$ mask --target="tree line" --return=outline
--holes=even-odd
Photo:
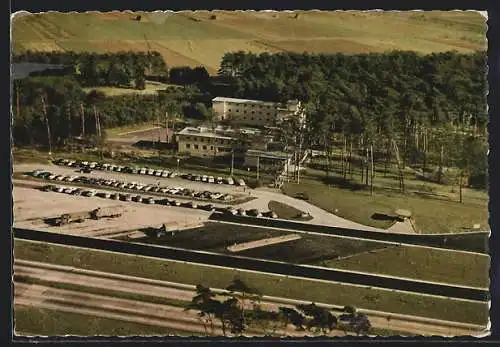
[[[309,332],[315,334],[326,334],[334,329],[343,330],[345,334],[352,332],[358,335],[370,333],[371,325],[369,318],[352,306],[345,306],[342,313],[338,316],[328,309],[314,303],[308,304],[300,304],[293,307],[280,306],[275,310],[264,309],[261,302],[262,294],[255,288],[249,286],[242,280],[236,278],[225,288],[226,292],[218,295],[210,288],[201,284],[196,285],[196,293],[186,306],[185,311],[196,311],[198,316],[204,327],[207,334],[214,334],[216,322],[220,323],[220,328],[224,336],[231,334],[235,336],[240,336],[252,326],[265,334],[274,333],[291,325],[298,331]]]
[[[133,87],[139,89],[144,89],[146,78],[168,78],[168,68],[162,56],[156,51],[141,52],[125,51],[113,53],[77,52],[72,51],[56,52],[34,52],[29,50],[25,52],[13,55],[12,62],[28,62],[63,65],[71,69],[63,72],[75,76],[82,86],[114,86]],[[38,75],[54,75],[54,71],[37,72]]]

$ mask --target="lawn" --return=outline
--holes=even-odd
[[[307,216],[303,217],[302,215],[304,212],[297,209],[292,206],[276,201],[270,201],[268,205],[269,210],[276,213],[278,218],[291,220],[304,221],[312,220],[312,216]]]
[[[118,127],[106,129],[108,136],[112,137],[116,136],[120,136],[124,134],[138,131],[137,132],[155,127],[157,126],[157,125],[155,121],[150,121],[148,122],[147,122]]]
[[[256,53],[288,51],[300,52],[307,51],[318,53],[360,53],[399,50],[411,50],[423,53],[454,50],[465,52],[486,49],[486,22],[480,14],[473,12],[434,11],[425,13],[405,12],[314,12],[278,13],[217,11],[215,19],[210,19],[212,12],[185,13],[139,13],[142,17],[140,22],[131,20],[136,14],[122,13],[109,15],[101,13],[48,13],[17,17],[13,23],[13,48],[15,53],[25,50],[63,50],[109,52],[121,50],[146,51],[150,48],[161,53],[169,66],[205,66],[211,74],[216,74],[221,58],[226,52],[242,50]]]
[[[381,228],[387,228],[394,223],[390,220],[372,218],[374,214],[394,215],[396,209],[406,209],[412,212],[412,217],[415,222],[417,230],[421,233],[442,233],[459,232],[472,229],[474,224],[481,224],[481,230],[488,230],[488,215],[487,200],[480,203],[474,200],[465,199],[464,203],[432,198],[424,195],[410,194],[404,194],[383,190],[374,191],[373,197],[367,189],[359,189],[359,190],[329,186],[317,180],[305,178],[301,180],[301,184],[291,183],[286,183],[282,190],[286,195],[294,196],[298,193],[307,192],[310,198],[309,202],[325,210],[347,219],[366,225]]]
[[[318,264],[325,266],[358,271],[367,271],[375,273],[406,277],[423,280],[487,288],[489,284],[489,256],[483,255],[468,254],[416,247],[394,246],[382,249],[356,254],[339,259],[330,259]]]
[[[53,336],[70,335],[89,336],[102,335],[106,336],[145,335],[174,335],[182,333],[163,327],[134,323],[106,318],[85,315],[77,313],[63,312],[53,310],[30,307],[23,307],[17,306],[14,308],[15,330],[17,335],[28,335]],[[194,335],[191,333],[184,333],[186,335]]]
[[[267,246],[238,252],[238,255],[261,259],[266,259],[301,264],[306,264],[411,278],[421,280],[482,287],[488,287],[489,256],[484,255],[456,252],[423,247],[397,246],[391,244],[338,237],[300,234],[303,238],[280,244]],[[226,247],[234,244],[291,234],[286,231],[220,223],[208,222],[202,227],[178,232],[174,235],[167,235],[156,239],[156,235],[143,239],[135,239],[134,242],[148,243],[188,249],[230,254]]]
[[[226,269],[197,264],[192,264],[98,251],[15,240],[14,253],[16,258],[58,264],[156,279],[189,284],[197,284],[201,283],[216,288],[223,288],[233,279],[237,276],[257,289],[265,295],[276,296],[337,305],[353,305],[360,308],[422,316],[455,321],[482,324],[486,324],[488,317],[488,308],[486,303],[463,301],[432,297],[408,293],[400,293],[392,291],[302,279],[291,278],[232,269]]]

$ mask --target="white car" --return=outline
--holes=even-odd
[[[215,180],[213,176],[209,176],[208,179],[208,183],[215,183]]]
[[[169,175],[170,178],[174,178],[178,176],[178,173],[174,172],[170,173],[170,177]]]
[[[97,162],[91,162],[89,165],[90,168],[93,169],[97,166]]]
[[[139,174],[144,175],[147,173],[147,169],[145,168],[141,168],[139,172]]]
[[[56,191],[60,193],[65,192],[63,191],[67,188],[63,187],[58,187],[57,186]]]
[[[204,182],[207,182],[208,180],[208,176],[204,175],[203,175],[201,179],[203,183]]]
[[[226,180],[227,184],[232,185],[234,184],[234,180],[230,177],[229,176]]]
[[[59,175],[55,177],[56,180],[61,181],[63,180],[65,176],[61,175]]]
[[[138,184],[135,186],[136,191],[137,190],[142,190],[144,187],[144,185]]]
[[[245,181],[243,179],[239,179],[238,182],[239,186],[246,186]]]
[[[223,184],[224,182],[223,178],[221,177],[217,177],[217,184]]]
[[[53,174],[50,174],[48,177],[49,180],[54,180],[55,179],[57,175]]]
[[[161,173],[161,177],[169,177],[170,172],[166,170],[163,170]]]
[[[154,175],[155,171],[154,169],[148,169],[147,172],[148,175]]]
[[[83,166],[87,166],[90,164],[88,163],[90,162],[84,161],[80,164]]]

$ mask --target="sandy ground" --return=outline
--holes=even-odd
[[[97,236],[149,227],[159,227],[164,223],[168,225],[175,223],[180,227],[184,225],[195,224],[208,220],[210,213],[205,211],[180,207],[169,207],[157,205],[146,205],[133,202],[125,202],[93,197],[73,196],[65,194],[52,192],[45,192],[35,189],[15,186],[13,190],[14,210],[14,226],[21,228],[32,228],[40,230],[82,235],[83,236]],[[87,220],[82,223],[73,223],[58,227],[52,227],[45,223],[42,219],[59,216],[63,213],[70,213],[90,211],[98,207],[107,207],[109,206],[119,206],[123,211],[122,216],[115,218],[106,218],[98,220]]]
[[[415,234],[416,232],[413,228],[412,224],[411,223],[407,218],[404,222],[397,222],[386,230],[389,232],[395,233],[410,234]]]
[[[312,224],[334,226],[348,228],[353,228],[370,231],[385,231],[387,230],[374,228],[350,221],[330,213],[309,203],[306,201],[287,196],[275,190],[265,189],[247,189],[245,193],[257,198],[251,201],[237,205],[234,207],[249,209],[257,209],[261,211],[268,211],[268,205],[271,199],[294,207],[304,212],[308,212],[313,218],[307,223]],[[184,187],[196,190],[205,190],[236,194],[243,193],[243,187],[238,187],[226,185],[217,185],[200,182],[194,182],[179,178],[165,178],[142,175],[136,175],[113,172],[101,171],[94,171],[91,175],[95,177],[99,177],[111,179],[115,179],[127,182],[139,182],[149,184],[155,184],[159,181],[162,186],[177,187]],[[14,165],[14,172],[30,172],[36,169],[44,169],[59,174],[72,175],[76,175],[75,170],[71,168],[53,165],[27,164]]]
[[[278,244],[291,241],[296,240],[301,238],[301,236],[297,234],[290,234],[292,235],[287,235],[276,237],[269,238],[253,241],[238,244],[228,247],[227,249],[232,252],[239,252],[245,250],[257,248],[270,245]]]
[[[194,286],[122,275],[107,273],[51,264],[38,263],[22,260],[16,260],[14,268],[15,275],[21,275],[53,282],[67,283],[130,293],[141,293],[147,295],[184,301],[190,301],[195,294]],[[442,321],[420,317],[397,315],[374,311],[370,312],[367,311],[373,326],[377,328],[399,330],[414,334],[449,336],[466,335],[475,334],[481,331],[481,327],[465,324]],[[135,316],[145,315],[152,319],[148,324],[155,325],[155,312],[164,309],[158,305],[146,303],[120,299],[104,298],[98,296],[75,292],[71,294],[71,300],[67,300],[68,303],[74,303],[75,296],[85,297],[85,304],[95,303],[101,310],[112,307],[118,310],[131,310],[129,313]],[[65,295],[63,291],[52,289],[43,286],[15,283],[16,304],[21,304],[40,307],[50,298],[58,300]],[[281,306],[291,307],[300,301],[263,296],[262,307],[268,310],[276,310]],[[180,311],[175,317],[181,319]],[[214,288],[214,292],[223,292]],[[389,315],[391,319],[387,319]]]

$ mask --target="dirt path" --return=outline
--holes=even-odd
[[[22,260],[16,260],[13,274],[26,276],[52,282],[66,283],[131,293],[138,293],[146,295],[183,301],[190,301],[195,294],[194,287],[195,286],[122,275],[106,273],[50,264],[38,263]],[[483,328],[475,325],[443,321],[421,317],[409,316],[366,310],[362,310],[369,316],[373,327],[406,332],[410,335],[426,335],[453,336],[478,334]],[[276,310],[281,306],[293,306],[304,301],[264,296],[262,300],[262,307],[268,310]],[[323,305],[335,309],[339,308],[331,305]],[[225,291],[214,289],[217,294]],[[15,291],[18,288],[16,284]]]

